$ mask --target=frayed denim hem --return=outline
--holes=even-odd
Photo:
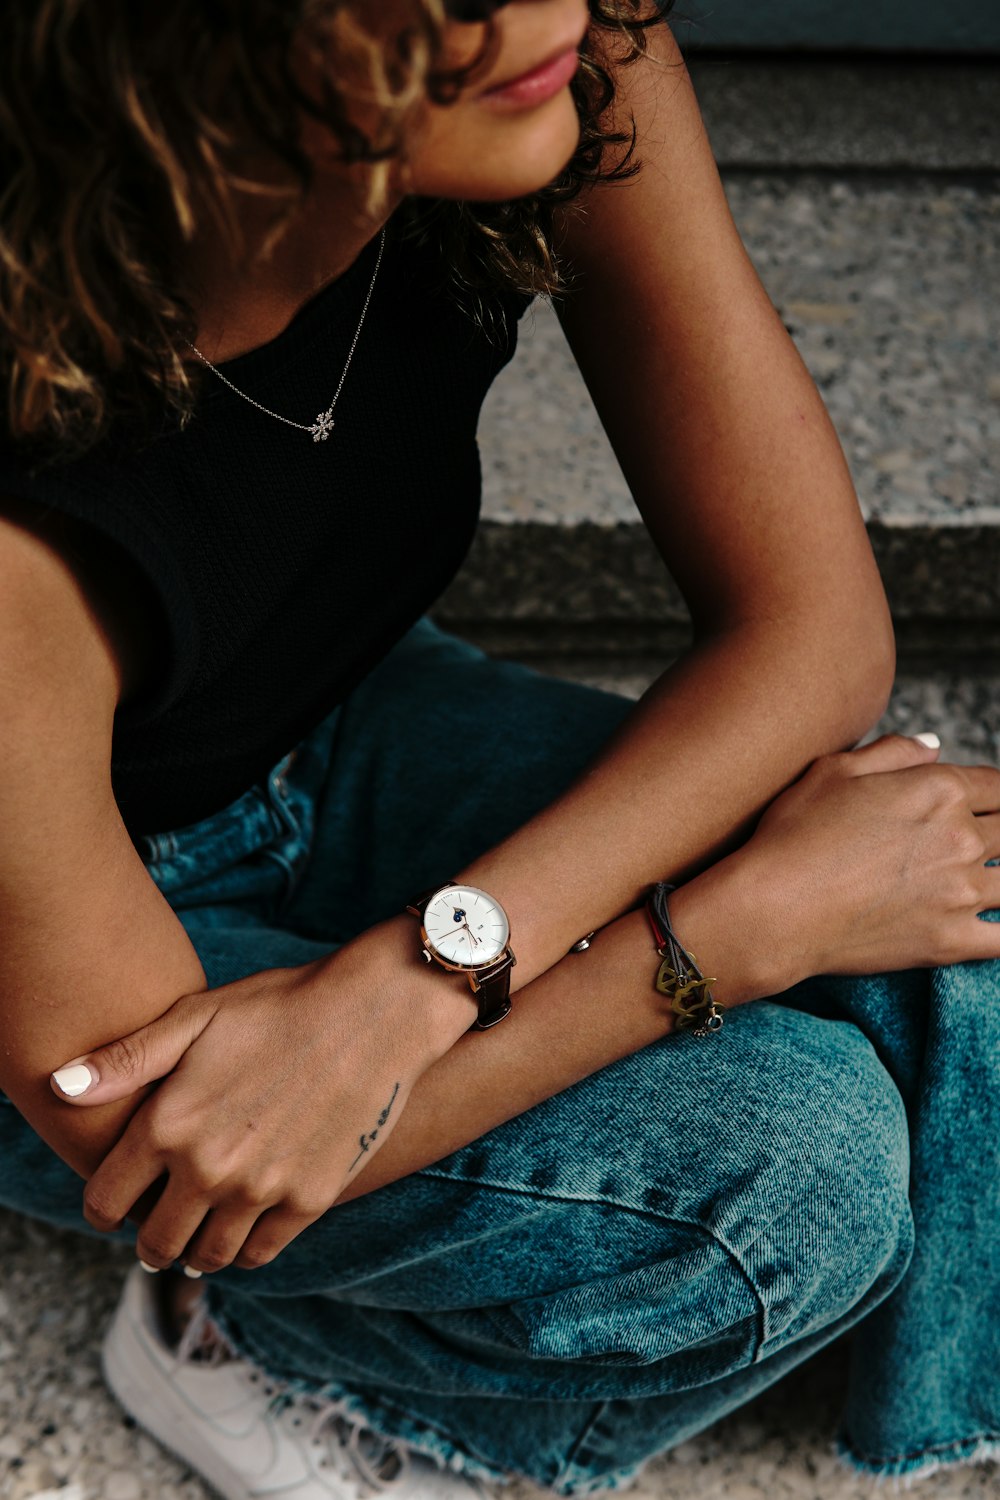
[[[281,1391],[336,1402],[348,1418],[355,1418],[379,1437],[389,1441],[398,1440],[443,1468],[495,1485],[507,1485],[520,1476],[494,1466],[463,1449],[446,1433],[391,1402],[370,1402],[336,1381],[322,1383],[310,1382],[302,1378],[276,1374],[242,1336],[237,1336],[225,1313],[213,1305],[210,1309],[210,1317],[239,1356],[257,1364]]]
[[[911,1488],[944,1469],[1000,1461],[1000,1435],[989,1434],[925,1449],[919,1453],[878,1460],[857,1455],[847,1438],[842,1435],[835,1441],[835,1451],[838,1458],[853,1470],[873,1477],[879,1485],[892,1480],[894,1491]]]

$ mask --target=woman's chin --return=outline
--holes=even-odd
[[[413,160],[413,189],[422,195],[475,202],[504,201],[533,194],[551,183],[570,161],[579,143],[580,121],[568,89],[541,108],[508,114],[495,114],[472,103],[461,111],[468,129],[452,129],[450,152],[421,153],[429,170],[421,171],[421,160]]]

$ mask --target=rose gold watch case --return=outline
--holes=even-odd
[[[498,900],[488,891],[470,884],[450,881],[417,898],[419,902],[408,906],[407,910],[420,918],[420,933],[423,953],[427,962],[435,962],[448,971],[464,973],[469,977],[473,992],[480,988],[476,975],[480,972],[486,973],[489,978],[507,957],[512,968],[517,961],[510,947],[510,926],[506,911]],[[427,932],[424,916],[427,907],[434,898],[451,889],[458,891],[473,892],[485,896],[503,915],[507,933],[503,946],[494,957],[479,964],[466,964],[446,959],[441,955]]]

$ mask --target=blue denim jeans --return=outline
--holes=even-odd
[[[429,1167],[325,1214],[266,1268],[211,1277],[211,1309],[242,1351],[297,1387],[346,1398],[369,1423],[490,1478],[522,1473],[566,1496],[621,1485],[650,1457],[705,1428],[856,1324],[838,1447],[848,1463],[881,1474],[907,1474],[982,1457],[1000,1449],[1000,964],[970,964],[859,980],[826,979],[733,1012],[716,1038],[669,1037],[616,1062]],[[310,961],[400,908],[532,816],[565,788],[631,710],[629,700],[492,660],[423,619],[303,744],[233,806],[200,824],[147,840],[147,867],[189,931],[212,986],[267,968]],[[0,1105],[0,1203],[85,1234],[80,1183],[7,1103]],[[460,758],[463,794],[450,804],[424,797],[425,778]]]

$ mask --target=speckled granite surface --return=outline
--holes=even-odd
[[[729,193],[737,222],[763,279],[821,389],[845,445],[866,513],[876,518],[954,521],[955,515],[1000,521],[1000,314],[996,252],[1000,230],[1000,178],[992,189],[911,179],[891,186],[875,181],[769,180],[755,177],[730,184]]]

